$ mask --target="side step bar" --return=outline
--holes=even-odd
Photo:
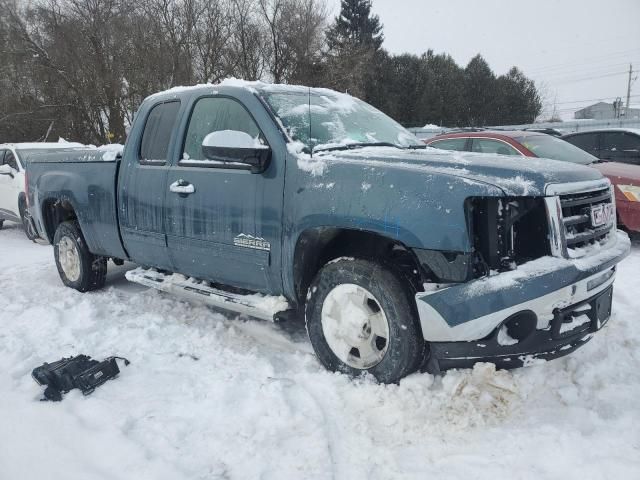
[[[137,268],[126,273],[127,280],[160,290],[165,292],[182,296],[214,307],[232,311],[265,320],[273,321],[278,313],[288,310],[290,306],[284,297],[265,296],[260,294],[244,295],[229,292],[211,287],[207,282],[186,277],[180,274],[165,274],[152,269]]]

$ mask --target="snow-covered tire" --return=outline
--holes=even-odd
[[[353,259],[337,259],[325,265],[316,276],[309,289],[305,311],[306,326],[310,341],[321,363],[329,370],[342,372],[355,377],[367,371],[382,383],[395,383],[418,368],[424,352],[425,345],[420,329],[410,286],[389,267],[369,260]]]
[[[104,286],[107,272],[107,262],[105,257],[93,255],[88,249],[80,228],[76,221],[69,221],[59,224],[54,237],[54,254],[57,268],[61,279],[65,285],[81,292],[85,292],[99,289]]]
[[[20,215],[23,227],[25,234],[29,240],[34,241],[38,238],[37,234],[34,230],[32,222],[30,221],[30,217],[23,200],[20,203]]]

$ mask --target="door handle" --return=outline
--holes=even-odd
[[[180,179],[170,185],[169,189],[171,192],[179,194],[181,196],[186,196],[195,193],[195,189],[194,185],[182,179]]]

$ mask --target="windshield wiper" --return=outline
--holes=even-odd
[[[321,152],[343,150],[349,150],[358,148],[369,147],[380,147],[384,146],[389,147],[394,147],[399,149],[403,148],[391,142],[360,142],[358,143],[353,143],[342,145],[324,148],[316,149],[312,150],[315,152]]]
[[[410,145],[405,148],[409,149],[425,149],[429,146],[425,144],[421,144],[423,145]]]

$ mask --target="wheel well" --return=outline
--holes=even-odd
[[[296,294],[299,304],[303,303],[309,286],[317,273],[327,262],[340,257],[349,257],[371,259],[387,264],[408,280],[416,291],[422,290],[422,285],[424,277],[422,268],[414,253],[402,243],[373,232],[329,227],[320,227],[307,230],[300,235],[295,248],[293,269]]]
[[[76,213],[72,205],[68,200],[52,199],[48,199],[43,203],[42,212],[42,217],[48,241],[52,243],[56,230],[60,224],[66,221],[77,219]]]

